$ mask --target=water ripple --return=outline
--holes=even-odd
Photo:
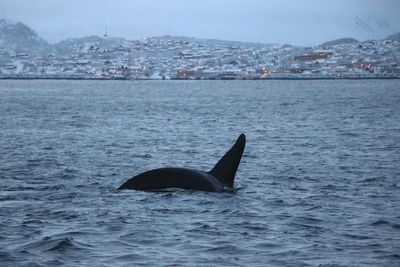
[[[195,81],[133,81],[5,81],[0,82],[0,148],[0,266],[11,266],[398,266],[400,249],[398,205],[400,201],[398,127],[400,119],[400,92],[397,81]],[[235,181],[236,191],[219,194],[171,189],[155,192],[117,191],[118,186],[134,175],[149,169],[167,166],[179,166],[209,171],[241,131],[247,133],[248,143]]]

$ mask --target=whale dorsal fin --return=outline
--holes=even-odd
[[[244,134],[241,134],[235,143],[229,151],[223,156],[209,173],[217,178],[221,182],[229,187],[233,187],[234,179],[245,147],[245,143],[246,139]]]

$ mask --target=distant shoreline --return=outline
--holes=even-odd
[[[134,79],[112,78],[80,78],[76,77],[72,78],[60,77],[53,77],[49,78],[43,77],[0,77],[0,80],[88,80],[93,81],[97,80],[102,81],[158,81],[257,81],[280,80],[395,80],[400,79],[400,77],[350,77],[336,78],[330,77],[322,78],[324,77],[316,78],[311,78],[307,77],[303,78],[295,77],[296,78],[288,77],[277,77],[261,79],[183,79],[179,78],[167,79],[150,79],[152,78],[147,79],[143,78],[139,79]]]

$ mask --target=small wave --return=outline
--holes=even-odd
[[[332,184],[327,184],[329,185],[325,185],[321,187],[321,189],[332,190],[336,190],[337,188],[337,186]]]
[[[63,250],[68,249],[66,248],[72,247],[74,246],[72,238],[64,238],[60,240],[54,240],[54,241],[49,244],[51,244],[50,247],[45,251]]]
[[[360,183],[371,183],[375,182],[382,181],[382,178],[378,177],[369,177],[364,179],[360,181],[358,182]]]
[[[187,232],[194,233],[198,233],[202,235],[208,235],[215,236],[220,235],[220,233],[217,228],[207,224],[202,224],[198,226],[195,226],[191,229],[187,230]]]
[[[249,154],[245,154],[244,153],[243,158],[253,159],[257,159],[258,157],[258,156],[254,154],[255,155]]]
[[[6,251],[0,251],[0,262],[4,263],[11,262],[15,261],[16,259],[16,257],[15,257],[10,253]]]
[[[72,178],[76,177],[76,176],[78,172],[78,171],[74,169],[67,168],[63,170],[61,176],[62,180],[68,179],[72,179]]]
[[[305,211],[310,211],[322,208],[322,206],[318,205],[305,209]]]
[[[77,213],[69,211],[59,210],[60,211],[51,212],[53,213],[49,214],[50,217],[59,218],[66,220],[70,220],[75,219],[79,217]]]
[[[130,253],[130,254],[121,255],[114,258],[115,261],[116,259],[116,262],[124,261],[128,261],[130,262],[140,260],[145,260],[148,258],[144,256],[143,255]]]
[[[0,207],[6,208],[4,207],[10,208],[14,208],[29,205],[30,203],[29,201],[21,200],[8,200],[4,201],[1,201],[0,203]]]
[[[393,183],[390,187],[394,189],[400,188],[400,183]]]
[[[298,177],[292,176],[288,176],[287,179],[289,180],[293,180],[302,181],[303,179]]]
[[[377,251],[385,255],[381,255],[374,257],[380,259],[393,260],[398,261],[400,258],[400,254],[396,253],[391,254],[387,254],[389,253],[385,251]],[[393,265],[386,265],[389,266],[395,266]]]
[[[238,223],[237,226],[240,226],[238,227],[243,228],[252,231],[264,231],[268,230],[268,225],[266,224],[254,222],[243,221],[245,222]]]
[[[349,238],[358,240],[362,240],[371,239],[369,238],[371,237],[362,235],[348,234],[344,234],[345,237],[349,237]]]
[[[272,204],[278,206],[289,206],[291,205],[282,199],[276,199],[274,200],[273,200]]]
[[[287,249],[287,250],[278,251],[278,252],[271,253],[271,255],[283,258],[286,258],[291,256],[296,255],[300,253],[300,251],[291,249]]]
[[[380,243],[369,243],[371,244],[367,244],[366,247],[371,248],[375,249],[374,250],[374,252],[378,252],[380,251],[376,249],[378,249],[384,246]]]
[[[29,227],[28,225],[32,224],[35,225],[43,225],[44,223],[45,222],[39,219],[29,219],[24,221],[23,220],[23,225],[27,227]]]
[[[385,225],[390,224],[388,221],[382,219],[378,220],[370,224],[376,226],[381,225]]]
[[[309,229],[322,229],[321,223],[322,225],[323,221],[323,220],[318,218],[307,216],[299,216],[293,218],[293,222],[291,224],[296,226],[299,227]]]
[[[302,222],[311,223],[319,223],[323,222],[322,219],[317,218],[309,216],[299,216],[301,217],[296,217],[296,219]]]
[[[194,230],[198,231],[196,230],[201,230],[210,229],[211,227],[211,226],[207,224],[204,224],[200,226],[194,229]]]
[[[28,159],[27,162],[27,166],[30,167],[35,167],[40,166],[41,160],[42,159]]]
[[[46,252],[44,251],[61,251],[73,249],[86,249],[92,246],[87,244],[86,244],[75,241],[72,237],[58,237],[56,238],[48,236],[44,236],[41,240],[29,243],[23,246],[23,249],[30,251],[30,250]]]
[[[238,210],[234,210],[227,208],[216,212],[216,214],[228,214],[232,215],[234,214],[238,214],[241,212]]]
[[[305,236],[307,237],[312,236],[323,231],[325,229],[321,226],[312,224],[308,224],[299,222],[293,222],[288,224],[295,227],[298,229],[302,229],[307,230],[308,233]]]
[[[322,264],[317,265],[320,267],[348,267],[348,265],[344,265],[335,263],[324,263]]]
[[[148,154],[137,154],[139,155],[135,155],[132,157],[136,158],[151,159],[152,157],[152,155]]]
[[[300,185],[296,185],[294,186],[293,186],[289,189],[291,190],[296,191],[300,191],[303,192],[308,190],[306,189],[305,189],[299,186]]]
[[[400,229],[400,224],[392,224],[392,228],[396,229]]]
[[[29,191],[33,191],[37,188],[30,186],[18,186],[16,187],[3,189],[3,191],[16,192],[21,191],[25,192]]]
[[[348,132],[341,132],[340,134],[341,136],[350,137],[357,137],[361,134],[358,133]]]
[[[206,249],[206,251],[210,252],[214,252],[228,254],[235,254],[240,253],[243,251],[237,247],[237,246],[229,244],[226,245],[222,245],[216,246]]]
[[[224,193],[232,194],[236,194],[238,190],[239,189],[235,188],[224,187],[222,191]]]
[[[302,102],[300,101],[289,102],[283,101],[285,102],[282,102],[281,101],[280,106],[291,106],[296,105]]]
[[[371,178],[367,178],[362,181],[364,182],[371,182],[376,181],[380,178],[374,177],[369,177]]]
[[[200,200],[198,204],[201,205],[211,205],[215,203],[215,201],[211,200],[204,199]]]

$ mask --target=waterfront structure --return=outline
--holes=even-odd
[[[79,41],[65,41],[63,52],[53,51],[47,54],[20,52],[4,47],[0,48],[0,78],[46,78],[69,79],[282,79],[365,78],[400,78],[400,42],[392,40],[375,40],[363,42],[335,43],[318,47],[297,47],[288,45],[239,43],[165,36],[126,41],[128,40],[96,37],[83,38]]]

